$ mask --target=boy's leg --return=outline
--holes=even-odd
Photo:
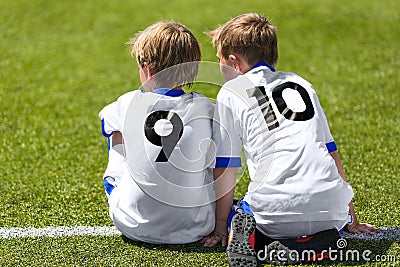
[[[228,228],[229,234],[227,250],[228,260],[230,266],[240,266],[247,267],[256,266],[258,265],[256,254],[254,250],[254,235],[256,227],[256,222],[253,216],[254,215],[251,210],[248,204],[244,201],[240,199],[237,204],[233,206],[232,211],[228,219]]]
[[[267,252],[275,251],[289,254],[290,249],[279,242],[266,236],[256,228],[256,223],[253,212],[251,210],[249,204],[242,199],[232,207],[232,211],[228,219],[228,228],[229,234],[227,250],[228,260],[230,266],[241,266],[245,267],[250,266],[258,266],[259,263],[264,263],[280,265],[285,264],[293,264],[298,262],[296,261],[281,260],[281,255],[275,255]]]
[[[126,171],[124,152],[124,146],[122,143],[122,137],[119,132],[115,132],[110,138],[109,143],[108,160],[108,164],[105,172],[103,178],[105,189],[108,198],[112,191],[116,187],[120,180],[122,178]]]
[[[295,264],[303,262],[310,262],[325,259],[329,256],[328,252],[337,249],[337,241],[341,238],[336,228],[322,231],[297,239],[285,239],[275,240],[265,235],[256,228],[256,223],[252,212],[249,205],[241,199],[233,208],[228,220],[228,226],[230,226],[230,231],[227,250],[228,259],[230,266],[257,266],[258,263],[264,263],[280,265],[289,264]]]
[[[245,267],[250,266],[257,266],[261,263],[277,264],[279,265],[287,263],[287,262],[279,261],[272,259],[264,258],[265,251],[278,250],[284,250],[287,252],[291,251],[288,248],[279,243],[274,243],[275,240],[261,233],[256,227],[256,222],[252,211],[248,203],[241,199],[232,207],[232,211],[228,219],[228,228],[229,234],[227,250],[228,260],[230,266],[241,266]],[[296,263],[294,262],[288,262],[291,263]]]
[[[258,260],[263,263],[274,264],[279,265],[305,263],[326,259],[328,258],[330,252],[338,249],[337,243],[340,238],[339,233],[336,228],[332,228],[332,229],[321,231],[314,234],[295,239],[284,239],[274,240],[266,236],[256,229],[256,237],[255,252],[256,250]]]

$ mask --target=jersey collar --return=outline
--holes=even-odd
[[[167,96],[173,97],[177,97],[182,95],[186,93],[183,90],[179,89],[180,90],[175,90],[167,88],[159,88],[153,91],[153,93],[154,93]]]
[[[259,62],[254,66],[250,69],[252,70],[261,66],[264,66],[268,68],[273,72],[275,72],[275,68],[274,68],[268,64],[262,61]]]

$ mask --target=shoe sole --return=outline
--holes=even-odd
[[[234,267],[254,267],[258,266],[258,264],[255,251],[254,251],[249,242],[249,237],[254,231],[256,226],[256,222],[253,216],[245,213],[238,213],[233,217],[231,226],[232,232],[231,240],[227,248],[227,251],[229,266]]]
[[[266,256],[265,263],[269,264],[278,265],[285,265],[298,264],[301,262],[297,259],[292,259],[291,250],[280,242],[278,241],[274,241],[267,246],[266,251],[268,254],[264,256]]]

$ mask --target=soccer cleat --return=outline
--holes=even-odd
[[[227,251],[229,266],[234,267],[254,267],[258,265],[256,254],[249,241],[249,237],[254,231],[256,226],[256,222],[253,216],[250,215],[250,214],[238,212],[232,219],[231,227],[231,231],[228,242]]]
[[[297,264],[301,262],[297,259],[292,259],[291,254],[292,256],[292,250],[284,245],[279,241],[274,241],[267,246],[266,252],[268,252],[265,259],[263,259],[266,263],[276,265]]]
[[[260,260],[264,263],[279,265],[308,263],[320,260],[327,259],[329,255],[328,252],[337,249],[337,242],[341,237],[336,229],[331,229],[316,233],[316,234],[297,239],[285,239],[273,241],[273,242],[266,246],[264,258]]]

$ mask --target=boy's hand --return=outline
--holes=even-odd
[[[203,238],[200,242],[203,243],[203,246],[208,248],[213,247],[219,243],[221,243],[222,246],[226,246],[227,242],[227,236],[222,234],[215,231],[209,235]]]
[[[347,225],[347,231],[351,233],[358,234],[366,233],[369,234],[376,234],[377,232],[377,228],[373,225],[365,223],[359,223],[356,221],[349,225]]]

